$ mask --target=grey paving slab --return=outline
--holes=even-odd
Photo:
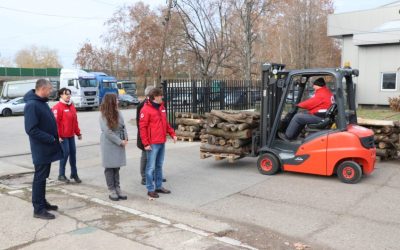
[[[144,250],[157,249],[152,247],[117,236],[113,234],[106,232],[97,228],[89,227],[76,230],[69,233],[50,238],[43,241],[33,243],[28,246],[21,248],[22,249],[30,250],[57,249],[85,249],[89,250],[96,249],[102,249],[106,250],[113,249],[133,249]]]
[[[274,176],[269,180],[256,185],[241,192],[242,193],[251,196],[259,197],[263,199],[300,206],[311,207],[325,211],[329,211],[335,213],[342,213],[359,202],[364,196],[374,191],[376,186],[367,184],[362,182],[356,185],[352,185],[344,184],[334,177],[329,177],[317,176],[293,173],[282,173]]]
[[[284,236],[291,236],[327,247],[342,249],[368,249],[368,242],[377,249],[397,249],[394,243],[396,239],[395,232],[399,232],[399,217],[400,162],[378,162],[376,171],[356,185],[347,185],[338,181],[336,177],[325,177],[291,173],[285,173],[272,176],[266,176],[259,174],[256,168],[256,158],[243,158],[232,164],[224,160],[216,162],[213,158],[199,159],[199,143],[179,142],[175,144],[167,142],[164,172],[168,181],[164,183],[165,187],[172,190],[172,194],[165,195],[153,202],[148,201],[145,187],[140,184],[139,166],[140,152],[136,147],[136,128],[134,124],[135,110],[123,110],[130,140],[127,149],[127,166],[121,169],[121,186],[128,195],[128,200],[118,203],[129,208],[133,208],[166,218],[174,222],[182,222],[194,227],[218,233],[235,230],[233,224],[251,230],[259,229],[273,235],[275,231]],[[78,173],[83,181],[81,185],[51,182],[48,190],[61,188],[107,201],[107,192],[103,170],[101,166],[99,144],[100,130],[98,126],[99,112],[78,112],[83,136],[83,141],[77,141],[78,149]],[[93,205],[81,199],[77,199],[50,191],[47,198],[60,206],[59,218],[65,217],[77,222],[73,230],[86,226],[97,227],[101,229],[113,230],[118,235],[126,233],[125,238],[135,240],[138,234],[146,234],[146,227],[153,227],[153,223],[117,212],[110,214],[108,209],[94,206],[94,213],[89,212]],[[14,166],[25,168],[29,170],[33,168],[30,155],[25,153],[29,152],[29,144],[23,128],[23,116],[1,119],[1,125],[8,129],[0,130],[0,172],[2,162]],[[202,245],[206,239],[198,240],[179,233],[177,237],[200,248],[207,245],[211,249],[226,249],[227,245],[220,246],[213,241],[209,244]],[[29,192],[14,194],[27,202],[24,221],[18,221],[22,223],[30,220],[32,209],[29,199]],[[14,186],[20,188],[29,187],[32,180],[23,179]],[[56,180],[58,173],[58,163],[53,163],[50,178]],[[31,237],[29,233],[20,237],[22,242],[30,242]],[[37,235],[44,237],[51,234],[43,230]],[[1,157],[5,154],[23,154],[15,157]],[[53,238],[63,236],[56,231]],[[282,245],[281,241],[269,248]],[[380,237],[386,243],[379,245]],[[62,218],[69,226],[70,220]],[[0,199],[3,199],[9,195],[0,195]],[[49,238],[40,238],[47,242]],[[246,240],[252,236],[244,236]],[[16,229],[19,225],[12,224]]]
[[[399,245],[400,241],[399,226],[382,223],[378,223],[366,219],[347,216],[343,216],[326,229],[312,236],[315,241],[322,243],[335,249],[341,249],[345,250],[350,249],[358,249],[367,250],[386,249],[391,250],[400,249]]]
[[[74,220],[56,213],[57,220],[46,221],[33,218],[33,211],[31,203],[17,198],[6,195],[0,196],[1,211],[0,216],[0,236],[1,248],[4,249],[17,246],[23,244],[42,239],[53,237],[73,230],[78,229],[78,223]]]
[[[6,161],[7,160],[1,160],[0,158],[0,177],[8,175],[13,174],[13,175],[18,174],[32,172],[33,170],[28,168],[22,167],[16,165]]]
[[[400,163],[399,161],[396,165],[396,162],[381,162],[377,164],[376,163],[375,169],[372,175],[368,176],[365,178],[363,178],[361,182],[367,184],[382,186],[383,185],[390,185],[394,187],[400,187],[400,183],[396,180],[400,179]]]
[[[290,236],[299,237],[306,237],[314,232],[319,230],[334,222],[339,217],[336,214],[326,211],[304,206],[278,202],[236,194],[208,205],[201,207],[201,211],[208,211],[209,213],[216,214],[244,223],[249,223],[272,229]]]
[[[387,223],[389,225],[395,222],[399,230],[400,228],[400,188],[384,187],[380,187],[377,191],[370,194],[357,204],[353,209],[348,212],[355,216],[359,216],[385,224]],[[400,242],[400,231],[399,233],[399,244]]]

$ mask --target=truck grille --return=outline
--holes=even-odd
[[[369,137],[360,138],[361,143],[363,146],[364,147],[368,149],[370,148],[374,148],[375,147],[374,138],[373,136],[367,136]]]
[[[96,96],[96,91],[85,91],[84,94],[86,96]]]

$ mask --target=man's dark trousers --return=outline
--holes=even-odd
[[[33,182],[32,187],[32,202],[34,209],[34,213],[40,213],[46,206],[46,201],[45,197],[46,189],[46,180],[49,176],[50,172],[51,163],[47,163],[49,164],[45,164],[35,165],[35,170]]]
[[[289,124],[289,125],[286,130],[286,137],[291,140],[296,139],[300,133],[303,128],[304,128],[306,124],[319,123],[322,119],[323,118],[317,116],[305,113],[297,113],[292,119]]]

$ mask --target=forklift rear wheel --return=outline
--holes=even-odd
[[[276,173],[280,170],[280,165],[279,161],[276,156],[270,153],[265,153],[259,157],[257,164],[258,169],[261,174],[268,175],[272,175]]]
[[[338,166],[337,171],[337,175],[340,180],[345,183],[352,184],[358,183],[361,179],[362,175],[362,170],[359,164],[353,161],[344,161]]]

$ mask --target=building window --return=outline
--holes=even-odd
[[[388,73],[382,73],[381,84],[381,90],[384,91],[396,91],[397,89],[397,74],[394,72],[390,72]]]

